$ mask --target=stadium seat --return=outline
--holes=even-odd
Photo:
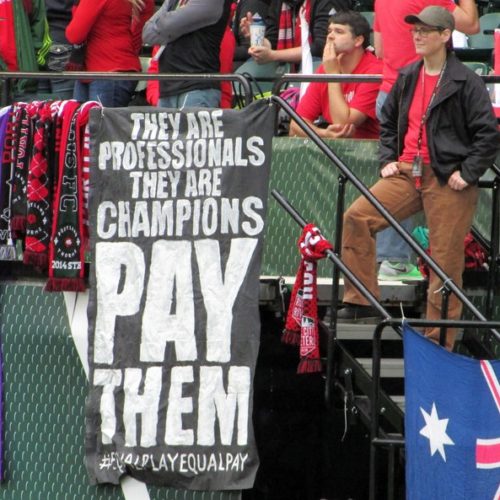
[[[500,27],[500,12],[490,12],[483,15],[479,17],[480,29],[480,33],[487,35],[493,35],[493,32],[495,29]]]
[[[487,34],[479,33],[474,35],[469,35],[468,43],[470,48],[493,49],[494,45],[494,38],[492,34]]]
[[[465,61],[464,64],[475,72],[476,74],[481,75],[485,75],[489,74],[490,68],[486,63],[482,62],[469,61]]]
[[[374,12],[372,11],[360,11],[360,13],[368,22],[370,26],[370,45],[374,46],[373,45],[374,43],[373,36],[373,32]]]

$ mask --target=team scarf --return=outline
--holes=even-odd
[[[29,164],[27,186],[27,211],[26,224],[25,247],[23,254],[23,263],[46,269],[48,262],[48,246],[50,237],[52,217],[51,211],[52,207],[52,194],[53,188],[51,171],[49,167],[48,154],[48,138],[51,128],[52,115],[51,102],[42,102],[37,111],[33,127],[32,152]]]
[[[279,20],[279,28],[277,44],[277,50],[292,48],[301,46],[301,25],[299,13],[300,9],[304,9],[305,18],[308,24],[310,23],[311,4],[311,0],[305,0],[305,2],[297,8],[294,2],[283,2],[281,8]]]
[[[58,168],[54,198],[52,231],[49,246],[49,264],[48,271],[49,277],[45,289],[47,291],[85,291],[84,270],[84,254],[82,240],[82,220],[81,163],[78,159],[77,144],[77,124],[79,103],[73,100],[64,102],[60,110],[60,116],[62,120],[60,152],[58,163]]]
[[[79,170],[81,174],[80,206],[82,211],[81,215],[83,244],[82,245],[83,252],[88,250],[89,233],[88,222],[88,211],[89,189],[90,181],[89,177],[90,171],[90,143],[89,118],[90,111],[95,108],[102,108],[101,103],[94,101],[89,101],[82,104],[78,111],[77,124],[77,146],[79,166]]]
[[[320,356],[317,305],[317,261],[325,257],[328,250],[333,250],[332,244],[323,237],[319,229],[312,224],[307,224],[304,228],[298,242],[299,251],[301,255],[301,259],[297,273],[291,297],[282,339],[284,343],[300,346],[300,361],[297,370],[298,374],[318,372],[322,370]]]
[[[12,238],[10,226],[10,189],[11,167],[12,141],[12,106],[8,106],[0,109],[0,260],[15,260],[16,256],[15,247]]]
[[[13,119],[14,124],[13,135],[12,166],[12,174],[11,181],[12,185],[11,196],[11,228],[16,237],[24,235],[26,227],[26,198],[28,171],[30,158],[32,131],[31,128],[32,122],[28,108],[30,104],[20,102],[16,104]],[[32,105],[31,110],[36,109]]]

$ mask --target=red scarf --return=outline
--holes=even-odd
[[[79,166],[76,135],[77,137],[77,111],[80,104],[75,101],[65,101],[60,110],[62,121],[60,154],[58,160],[58,170],[56,179],[54,199],[52,231],[49,246],[49,278],[45,288],[46,291],[85,291],[82,239],[83,214],[81,208],[81,175]]]
[[[78,168],[81,176],[80,205],[82,209],[81,219],[82,223],[82,258],[84,258],[84,254],[87,249],[89,233],[88,220],[89,177],[90,171],[90,143],[89,118],[90,109],[101,107],[100,103],[92,100],[82,104],[78,111],[77,124],[76,122],[77,132]]]
[[[304,4],[295,12],[293,7],[291,7],[285,2],[282,3],[279,21],[279,29],[277,45],[277,50],[279,50],[301,46],[301,34],[300,9],[305,9],[305,17],[308,23],[310,23],[310,15],[311,9],[310,0],[305,0]]]
[[[284,331],[282,337],[282,342],[300,346],[300,360],[297,373],[309,373],[321,371],[317,308],[317,260],[325,257],[327,250],[333,250],[332,244],[322,236],[320,230],[312,224],[308,224],[304,228],[298,242],[301,258],[290,302]]]
[[[25,249],[23,253],[23,263],[30,264],[46,269],[48,260],[48,248],[51,224],[52,182],[47,155],[49,128],[52,119],[51,102],[44,102],[38,109],[33,129],[33,136],[32,153],[29,164],[27,186],[27,207]]]

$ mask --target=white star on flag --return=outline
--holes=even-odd
[[[435,403],[433,403],[430,416],[421,406],[420,410],[425,420],[426,424],[420,431],[420,434],[429,439],[431,457],[438,451],[446,463],[446,458],[444,445],[454,445],[454,443],[447,434],[446,431],[449,419],[439,419],[436,408]]]

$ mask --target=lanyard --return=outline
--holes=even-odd
[[[447,61],[445,61],[440,71],[439,77],[430,99],[426,109],[422,114],[421,123],[420,121],[417,143],[417,155],[420,156],[422,140],[423,133],[424,127],[429,116],[431,106],[436,96],[440,86],[444,72],[446,67]],[[422,65],[422,112],[423,110],[423,104],[425,96],[425,69]]]

